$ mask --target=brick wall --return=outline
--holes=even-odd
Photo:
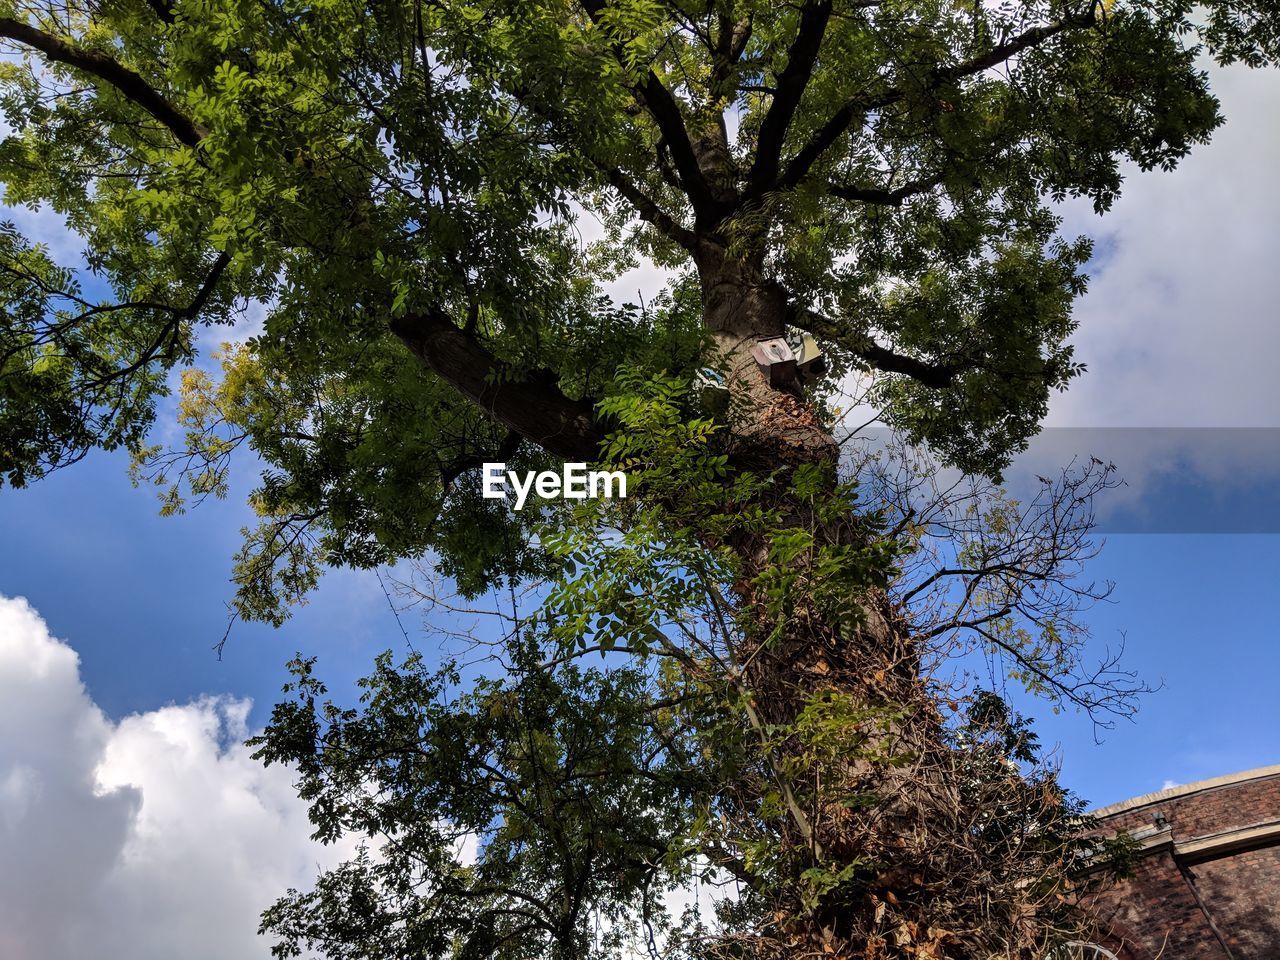
[[[1133,878],[1107,890],[1092,906],[1111,932],[1104,944],[1126,960],[1280,960],[1280,766],[1276,766],[1179,787],[1140,797],[1096,812],[1108,832],[1128,831],[1143,849]]]

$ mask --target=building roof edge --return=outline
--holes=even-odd
[[[1280,777],[1280,764],[1267,766],[1225,775],[1146,794],[1090,811],[1090,815],[1100,818],[1104,818],[1153,804],[1206,791],[1256,780]]]

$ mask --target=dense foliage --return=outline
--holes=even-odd
[[[589,502],[542,516],[538,538],[563,563],[561,575],[529,595],[498,596],[480,610],[489,623],[464,636],[454,617],[452,646],[464,661],[431,671],[416,654],[400,666],[384,653],[357,709],[327,702],[312,659],[295,662],[296,680],[256,744],[261,759],[297,765],[318,838],[357,837],[369,850],[304,892],[292,891],[264,916],[263,930],[279,937],[277,954],[389,960],[403,956],[608,957],[639,949],[663,956],[957,956],[1036,956],[1090,928],[1080,903],[1127,862],[1128,845],[1093,838],[1083,804],[1059,786],[1029,726],[990,691],[932,686],[953,713],[940,743],[921,749],[910,715],[931,703],[872,701],[854,674],[869,661],[858,640],[868,594],[900,573],[903,541],[874,510],[858,507],[853,483],[831,491],[813,468],[725,479],[712,421],[680,416],[681,385],[664,378],[636,382],[610,405],[625,428],[608,447],[644,486],[642,500]],[[952,617],[1027,627],[1034,590],[1050,589],[1059,567],[1014,560],[1034,538],[990,529],[983,564],[1026,580],[999,599],[1024,605],[1016,617],[955,604]],[[1080,651],[1053,637],[1054,619],[1045,616],[1042,635],[1008,644],[1008,653],[1029,672],[1050,656],[1062,681]],[[822,681],[794,718],[779,713],[778,671],[756,668],[778,655],[796,672]],[[941,779],[948,791],[924,813],[928,843],[889,827],[900,814],[898,795],[930,790]],[[760,506],[763,491],[783,488],[783,501],[817,507],[807,531]],[[768,540],[768,560],[750,575],[731,543],[746,535]],[[429,578],[407,590],[412,603],[459,609]],[[833,524],[855,519],[863,530],[855,542],[815,544]],[[1057,521],[1081,530],[1067,497],[1057,497]],[[837,638],[824,637],[812,620],[840,625]],[[803,652],[791,645],[797,629],[807,639]],[[878,673],[902,671],[890,658]]]
[[[227,390],[236,431],[273,466],[259,503],[266,514],[317,528],[332,561],[365,563],[434,546],[461,564],[504,520],[467,507],[468,490],[449,481],[508,440],[475,401],[534,446],[548,440],[484,390],[502,380],[536,383],[551,403],[604,396],[620,363],[690,368],[689,330],[702,320],[696,281],[683,282],[672,309],[636,311],[601,303],[593,288],[615,271],[645,258],[707,280],[741,256],[749,284],[778,285],[789,322],[818,333],[838,366],[879,369],[874,398],[889,418],[965,467],[994,472],[1037,426],[1049,393],[1079,371],[1065,342],[1089,244],[1058,237],[1050,199],[1081,194],[1105,210],[1120,189],[1122,162],[1169,167],[1221,122],[1201,65],[1200,34],[1220,61],[1269,62],[1276,48],[1266,4],[1211,3],[1197,22],[1187,1],[1042,2],[967,5],[877,0],[799,5],[503,2],[303,3],[113,0],[112,4],[14,5],[0,28],[25,56],[2,64],[6,137],[0,156],[6,203],[53,205],[85,243],[82,271],[6,229],[0,472],[19,486],[99,445],[140,447],[170,369],[191,363],[199,330],[266,303],[265,328],[239,362],[256,391]],[[420,364],[404,349],[447,323],[465,331],[474,350]],[[431,522],[447,499],[451,515],[479,524],[476,537]],[[571,223],[601,219],[605,239],[583,249]],[[272,599],[253,594],[246,606],[263,613]]]
[[[744,0],[7,0],[0,35],[18,55],[0,61],[0,177],[8,205],[50,205],[84,244],[80,261],[58,263],[42,240],[0,225],[0,477],[20,487],[99,448],[130,450],[138,476],[159,482],[166,512],[226,490],[234,457],[256,455],[263,469],[236,574],[236,614],[281,622],[327,567],[425,557],[469,596],[524,585],[540,600],[495,640],[487,672],[380,661],[360,710],[326,704],[308,659],[260,745],[264,759],[296,763],[321,837],[360,832],[382,844],[266,914],[285,954],[309,944],[333,957],[591,955],[638,937],[654,950],[735,956],[1036,957],[1088,922],[1075,906],[1104,857],[1014,716],[941,665],[958,648],[1006,657],[1012,678],[1064,705],[1125,711],[1133,688],[1108,658],[1093,672],[1082,667],[1080,610],[1101,593],[1072,580],[1089,550],[1089,496],[1110,484],[1106,465],[1086,465],[1020,506],[985,487],[1037,430],[1050,396],[1082,371],[1067,344],[1091,246],[1060,234],[1054,201],[1081,196],[1106,211],[1130,170],[1172,167],[1221,122],[1203,58],[1265,66],[1280,56],[1280,12],[1270,0],[801,0],[793,5]],[[492,459],[522,470],[566,459],[603,461],[635,471],[631,500],[520,511],[480,496],[475,470]],[[928,488],[844,455],[836,438],[838,393],[854,382],[887,423],[969,477],[974,494],[919,497]],[[808,333],[831,361],[826,381],[764,377],[750,351],[758,339]],[[712,925],[664,914],[657,901],[696,874],[737,884]],[[638,263],[666,270],[666,291],[638,307],[605,298],[603,284]],[[149,445],[148,432],[171,389],[187,441],[171,450]],[[704,366],[729,394],[724,410],[694,383]],[[239,319],[216,365],[198,355]]]

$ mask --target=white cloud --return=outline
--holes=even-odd
[[[1089,292],[1077,303],[1076,357],[1090,368],[1063,393],[1053,395],[1045,430],[1009,473],[1016,495],[1036,490],[1036,474],[1053,475],[1075,457],[1097,456],[1116,465],[1127,486],[1101,497],[1098,515],[1104,526],[1114,517],[1141,525],[1145,512],[1154,530],[1277,529],[1273,510],[1260,520],[1257,509],[1280,476],[1280,362],[1280,269],[1280,193],[1274,182],[1280,164],[1280,126],[1267,121],[1280,113],[1280,71],[1206,65],[1227,122],[1206,146],[1198,147],[1173,172],[1125,170],[1124,192],[1111,211],[1098,218],[1085,200],[1061,205],[1065,236],[1091,235],[1096,245]],[[865,409],[855,409],[848,422],[866,420]],[[1237,506],[1218,502],[1244,494]]]
[[[1089,233],[1099,240],[1091,290],[1078,305],[1077,357],[1090,365],[1089,373],[1053,402],[1052,426],[1280,426],[1280,380],[1274,373],[1280,353],[1280,324],[1275,323],[1275,304],[1280,301],[1280,191],[1275,190],[1275,171],[1280,165],[1280,127],[1269,120],[1280,111],[1280,71],[1206,67],[1227,121],[1208,146],[1197,148],[1173,173],[1128,171],[1123,195],[1112,211],[1098,219],[1083,202],[1066,205],[1066,233]]]
[[[1221,430],[1225,427],[1280,427],[1280,378],[1274,374],[1280,358],[1280,327],[1275,318],[1280,298],[1280,191],[1275,190],[1274,171],[1280,167],[1280,127],[1266,121],[1280,111],[1280,71],[1206,65],[1227,121],[1209,145],[1195,149],[1173,173],[1127,170],[1123,196],[1101,219],[1083,201],[1065,204],[1064,234],[1092,234],[1096,243],[1090,290],[1077,305],[1077,356],[1090,370],[1052,400],[1047,426],[1091,429],[1046,432],[1023,461],[1031,472],[1050,472],[1078,453],[1114,461],[1129,487],[1105,498],[1101,510],[1126,509],[1190,482],[1209,494],[1254,489],[1280,478],[1280,430]],[[1237,520],[1247,526],[1254,502],[1246,501]],[[1111,431],[1113,427],[1181,429]]]
[[[1115,462],[1128,487],[1104,497],[1100,512],[1129,511],[1149,497],[1167,493],[1171,481],[1190,482],[1226,495],[1280,481],[1280,337],[1280,269],[1280,192],[1275,185],[1275,171],[1280,168],[1280,126],[1268,120],[1280,113],[1280,70],[1217,67],[1206,62],[1211,84],[1228,122],[1171,172],[1126,169],[1123,194],[1110,212],[1097,217],[1086,200],[1062,204],[1065,236],[1088,235],[1096,239],[1090,291],[1076,304],[1076,357],[1090,368],[1063,393],[1053,395],[1046,424],[1049,428],[1011,472],[1033,480],[1036,473],[1052,475],[1078,454]],[[861,406],[850,413],[849,424],[861,423],[871,415]],[[1225,427],[1270,428],[1256,432],[1216,430]]]
[[[212,697],[110,721],[91,699],[80,678],[78,656],[68,644],[51,637],[42,619],[24,600],[0,597],[0,956],[7,960],[92,960],[99,957],[128,957],[132,960],[219,960],[268,956],[269,943],[256,935],[259,912],[291,885],[307,887],[320,867],[332,865],[352,851],[327,849],[310,841],[306,810],[291,790],[292,773],[282,767],[263,768],[244,746],[248,701]]]

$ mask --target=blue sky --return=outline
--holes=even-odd
[[[68,639],[81,656],[82,674],[95,702],[113,719],[214,693],[253,699],[250,727],[263,723],[287,674],[283,665],[297,650],[316,655],[337,696],[351,696],[354,681],[382,649],[406,650],[402,622],[416,646],[431,648],[418,616],[407,611],[398,623],[374,574],[342,571],[328,575],[312,601],[281,629],[246,623],[235,626],[220,662],[212,649],[225,627],[230,558],[248,513],[239,500],[211,501],[180,517],[160,518],[150,493],[130,486],[123,457],[101,454],[24,491],[6,491],[0,506],[6,548],[0,552],[0,594],[27,597],[56,636]],[[1093,724],[1077,713],[1054,716],[1042,704],[1027,702],[1047,743],[1059,744],[1065,782],[1087,798],[1101,804],[1178,783],[1275,762],[1280,700],[1274,693],[1280,665],[1273,598],[1280,575],[1280,538],[1273,535],[1113,534],[1089,568],[1090,577],[1118,584],[1113,598],[1089,612],[1096,650],[1124,641],[1127,665],[1162,690],[1147,697],[1135,721],[1122,721],[1095,744]]]
[[[254,698],[253,722],[261,725],[286,678],[285,664],[297,651],[321,657],[334,678],[354,677],[369,665],[373,654],[404,639],[374,573],[338,572],[328,575],[322,587],[282,630],[244,621],[233,626],[220,662],[213,648],[227,628],[232,554],[239,545],[241,527],[255,522],[242,497],[207,501],[184,515],[160,518],[156,499],[148,489],[131,486],[126,455],[98,453],[21,491],[6,490],[0,500],[0,529],[4,530],[5,548],[0,554],[0,594],[27,597],[57,636],[69,639],[82,657],[84,676],[98,704],[113,718],[214,692]]]
[[[254,934],[257,910],[286,885],[307,883],[316,864],[336,856],[314,848],[284,771],[262,771],[236,743],[264,721],[296,650],[320,656],[322,674],[341,698],[382,649],[404,650],[405,639],[373,574],[328,574],[310,604],[279,630],[243,623],[234,630],[220,662],[211,650],[225,627],[231,557],[248,516],[242,495],[163,520],[149,491],[131,488],[122,456],[99,454],[24,491],[0,490],[0,597],[26,597],[32,609],[0,599],[0,842],[0,862],[49,864],[51,843],[67,844],[61,873],[44,885],[23,869],[0,869],[0,956],[131,955],[143,960],[189,953],[195,941],[213,957],[266,955]],[[1229,125],[1173,175],[1131,176],[1124,198],[1102,222],[1080,205],[1066,205],[1067,229],[1102,237],[1090,294],[1079,304],[1078,352],[1091,372],[1051,408],[1052,427],[1195,427],[1206,432],[1108,434],[1128,487],[1115,495],[1120,512],[1162,516],[1160,529],[1192,530],[1200,496],[1235,517],[1275,506],[1280,459],[1212,428],[1280,426],[1280,323],[1280,194],[1273,181],[1280,164],[1280,73],[1215,72]],[[1277,762],[1280,654],[1275,621],[1280,539],[1273,535],[1113,534],[1088,575],[1118,584],[1112,602],[1094,608],[1089,619],[1099,648],[1126,638],[1128,666],[1164,688],[1097,744],[1088,718],[1037,709],[1043,740],[1059,745],[1065,783],[1099,805],[1182,782]],[[56,251],[72,252],[53,217],[11,214]],[[651,290],[657,272],[641,269],[613,287]],[[418,647],[431,649],[415,614],[404,621]],[[58,916],[33,920],[54,901],[71,904]],[[3,829],[35,816],[21,835]]]
[[[1095,646],[1124,641],[1127,666],[1163,689],[1146,697],[1136,717],[1102,733],[1103,743],[1095,743],[1092,726],[1079,714],[1054,715],[1040,708],[1037,728],[1046,743],[1059,743],[1065,783],[1098,805],[1163,788],[1168,782],[1183,783],[1278,762],[1277,733],[1280,729],[1280,699],[1274,694],[1280,663],[1274,604],[1280,572],[1280,539],[1273,535],[1147,535],[1110,536],[1102,554],[1089,566],[1092,576],[1117,582],[1112,602],[1096,606],[1087,620],[1093,626]]]

